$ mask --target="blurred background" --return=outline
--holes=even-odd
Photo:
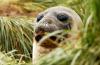
[[[83,14],[85,13],[81,10],[85,9],[82,7],[84,7],[84,3],[83,5],[79,5],[81,4],[85,1],[79,0],[65,0],[67,1],[63,0],[0,0],[0,15],[3,16],[17,16],[21,15],[22,16],[35,16],[40,12],[47,8],[54,6],[61,5],[75,8],[77,6],[81,8],[82,9],[79,9],[76,11],[80,10],[82,14],[83,12]]]
[[[34,20],[38,14],[39,12],[43,11],[48,8],[55,6],[61,5],[67,7],[69,7],[75,10],[80,16],[84,24],[84,27],[82,31],[84,33],[80,41],[79,39],[79,43],[75,44],[79,47],[75,48],[74,48],[70,45],[66,47],[68,48],[61,48],[56,50],[52,53],[49,54],[43,58],[40,59],[36,65],[100,65],[100,35],[100,0],[0,0],[0,65],[32,65],[32,61],[31,57],[32,53],[32,39],[34,34],[33,25]]]

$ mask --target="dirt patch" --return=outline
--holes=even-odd
[[[4,5],[0,6],[0,16],[35,16],[40,12],[38,11],[30,11],[26,9],[19,5],[13,4],[6,4],[8,5]]]

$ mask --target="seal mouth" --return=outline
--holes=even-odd
[[[40,31],[38,32],[37,32],[35,36],[35,40],[38,42],[47,34],[51,32]],[[52,39],[50,40],[54,41],[58,38],[55,36],[50,36],[49,39]]]
[[[42,27],[36,28],[35,33],[35,40],[38,42],[45,36],[49,33],[51,33],[57,30],[58,29],[54,30],[56,28],[52,28],[51,25],[48,29],[48,27],[43,27],[45,28]],[[56,41],[56,36],[52,36],[48,37],[48,38],[54,41],[55,39]]]
[[[35,30],[35,40],[38,42],[45,36],[49,33],[51,33],[58,30],[71,30],[71,25],[69,24],[65,24],[67,25],[59,26],[59,28],[53,27],[55,26],[43,27],[37,27]],[[48,37],[46,40],[49,39],[53,41],[56,41],[57,38],[58,40],[57,35],[60,35],[58,32],[55,36],[55,34]],[[67,35],[66,33],[65,35]],[[64,35],[64,37],[65,37],[65,36]]]

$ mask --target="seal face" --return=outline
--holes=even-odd
[[[59,33],[55,35],[49,36],[49,38],[47,38],[39,44],[39,42],[47,33],[51,33],[59,30],[69,30],[75,32],[75,35],[74,35],[71,33],[67,33],[64,35],[63,36],[67,38],[65,39],[73,37],[77,37],[77,35],[78,35],[80,31],[83,26],[81,19],[77,13],[73,10],[72,9],[61,6],[56,6],[58,7],[52,7],[40,13],[39,14],[36,19],[35,22],[34,28],[35,32],[35,36],[33,42],[33,62],[35,62],[36,58],[42,55],[43,53],[43,55],[48,53],[52,50],[58,47],[57,44],[56,44],[52,41],[56,41],[57,39],[57,43],[59,43],[63,41],[63,39],[59,38],[58,40],[57,35],[59,35],[62,33]]]
[[[35,33],[40,35],[36,37],[36,40],[39,41],[42,37],[44,32],[52,32],[58,30],[67,29],[71,29],[72,24],[73,25],[71,21],[72,21],[72,19],[70,15],[65,12],[68,10],[61,8],[51,8],[41,13],[37,16],[35,28]]]

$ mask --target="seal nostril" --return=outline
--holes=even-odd
[[[49,19],[48,24],[52,24],[52,21],[50,20]]]

